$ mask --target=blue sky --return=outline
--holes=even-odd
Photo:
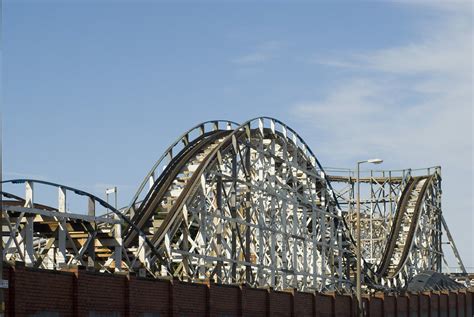
[[[202,121],[223,118],[239,122],[262,115],[278,117],[300,132],[324,165],[350,167],[357,160],[372,156],[384,157],[386,168],[423,167],[437,165],[443,166],[444,213],[467,265],[474,267],[472,139],[472,8],[469,2],[432,1],[370,2],[347,1],[323,2],[228,2],[224,4],[208,1],[181,2],[71,1],[7,1],[3,5],[2,89],[3,143],[3,169],[5,178],[34,177],[75,186],[102,196],[107,185],[119,186],[119,204],[126,204],[153,163],[173,140],[190,127]]]

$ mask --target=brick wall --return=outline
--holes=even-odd
[[[396,298],[395,296],[391,296],[385,295],[383,299],[384,313],[384,317],[395,317],[396,315]]]
[[[241,313],[241,292],[239,286],[224,285],[211,284],[209,287],[209,300],[210,316],[225,316],[230,317],[239,316]]]
[[[294,292],[294,310],[295,316],[300,317],[314,316],[315,314],[315,299],[313,294],[309,293],[298,292]]]
[[[439,298],[439,316],[442,317],[448,317],[448,294],[446,293],[440,293]]]
[[[76,305],[79,316],[86,316],[91,312],[102,315],[109,314],[118,313],[123,316],[128,308],[128,279],[122,275],[104,274],[87,272],[81,270],[76,273]]]
[[[466,292],[466,316],[473,316],[474,314],[474,292]]]
[[[208,300],[208,289],[207,285],[203,284],[186,283],[177,281],[175,281],[172,288],[173,304],[173,315],[185,317],[186,316],[192,317],[207,316]]]
[[[407,296],[398,296],[396,299],[396,305],[397,313],[397,317],[409,317],[409,301]]]
[[[167,315],[170,309],[170,299],[171,301],[170,291],[172,288],[172,284],[168,281],[149,279],[143,279],[131,276],[129,280],[129,308],[131,316],[141,316],[145,314],[153,314],[161,316]]]
[[[435,293],[427,294],[429,297],[430,295],[430,317],[439,317],[439,309],[440,311],[439,302],[439,295]]]
[[[339,295],[341,296],[335,296],[334,301],[334,313],[335,317],[341,317],[350,316],[352,313],[352,308],[351,310],[352,302],[352,298],[349,296]],[[355,300],[354,303],[356,302]]]
[[[457,297],[455,293],[451,292],[449,292],[448,299],[448,312],[450,317],[453,316],[457,316]]]
[[[409,315],[410,317],[415,316],[419,316],[419,310],[420,312],[419,306],[420,308],[420,302],[418,296],[419,295],[412,294],[408,294],[408,297],[409,313],[410,311]]]
[[[320,294],[316,294],[316,316],[321,317],[332,317],[333,315],[334,304],[333,303],[333,296]]]
[[[281,317],[291,317],[293,314],[293,295],[289,292],[285,292],[275,291],[269,293],[269,306],[270,310],[269,312],[270,316]]]
[[[315,316],[323,317],[356,316],[356,298],[348,295],[307,293],[292,291],[274,291],[270,289],[259,289],[241,286],[187,283],[174,280],[146,279],[133,276],[94,273],[76,269],[71,272],[39,270],[19,265],[5,268],[4,274],[9,280],[9,288],[5,293],[7,316],[76,316],[214,316],[228,317],[247,316],[285,316],[292,317]],[[472,316],[474,290],[455,292],[439,292],[394,296],[383,294],[364,298],[365,316],[441,316]]]
[[[26,269],[21,266],[17,266],[13,271],[13,267],[7,276],[9,276],[9,285],[10,289],[9,294],[11,298],[6,302],[8,313],[18,316],[25,316],[33,314],[40,311],[47,312],[56,312],[63,316],[72,316],[74,303],[74,282],[75,278],[74,273],[49,271]]]
[[[243,316],[256,317],[265,316],[267,315],[268,303],[267,304],[268,291],[263,289],[254,289],[246,287],[242,287],[242,312]]]
[[[369,316],[383,316],[383,298],[373,297],[372,296],[369,300]]]
[[[457,294],[457,311],[458,317],[462,317],[466,316],[466,310],[465,306],[466,302],[465,301],[465,294],[461,292]]]

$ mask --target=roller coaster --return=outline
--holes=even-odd
[[[357,228],[354,188],[356,181],[352,170],[323,168],[313,152],[295,131],[279,120],[262,116],[241,124],[224,120],[208,121],[193,127],[178,138],[163,154],[145,177],[128,206],[118,209],[99,197],[78,189],[46,181],[27,179],[2,181],[3,239],[3,257],[5,261],[23,261],[27,266],[58,270],[77,265],[104,272],[134,272],[140,276],[177,278],[184,281],[203,282],[212,280],[225,284],[245,284],[256,287],[271,287],[275,289],[351,292],[354,286],[356,260],[354,239]],[[425,271],[441,272],[446,259],[441,238],[445,232],[462,273],[466,272],[442,214],[441,201],[441,168],[435,167],[424,170],[370,171],[359,180],[364,189],[361,205],[363,261],[362,265],[364,288],[367,292],[373,290],[402,291],[416,275]],[[40,202],[37,196],[39,186],[58,190],[57,206]],[[70,196],[82,197],[87,204],[87,212],[70,213],[66,205]],[[24,186],[24,198],[12,191],[19,186]],[[100,215],[95,211],[99,205],[109,212]]]

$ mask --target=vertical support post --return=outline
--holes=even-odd
[[[92,217],[95,217],[95,201],[94,199],[89,197],[88,200],[88,215]]]
[[[120,217],[116,213],[113,218],[118,221],[114,226],[114,232],[115,248],[114,252],[115,270],[116,272],[120,272],[122,268],[122,237]],[[117,211],[117,186],[110,188],[106,189],[106,199],[109,204],[109,195],[113,193],[115,197],[114,199],[115,205],[114,207]]]
[[[321,263],[320,267],[321,283],[321,288],[327,285],[327,279],[330,274],[327,271],[327,264],[329,248],[327,243],[330,237],[328,237],[327,228],[328,225],[327,220],[328,220],[325,213],[328,207],[326,199],[326,191],[325,186],[321,186],[320,193],[320,203],[321,213],[320,211],[318,219],[320,226],[321,238],[322,242],[321,253]],[[283,225],[284,230],[286,231],[286,219]]]
[[[376,201],[376,196],[374,186],[376,183],[374,180],[373,171],[371,168],[370,175],[370,188],[371,192],[370,199],[370,219],[369,223],[370,227],[370,258],[372,262],[375,257],[374,252],[374,247],[373,243],[374,239],[373,232],[373,217],[375,206],[374,208],[374,203],[375,201],[377,205],[378,204]],[[385,176],[384,172],[381,173],[383,173],[383,177]],[[378,184],[375,186],[379,186]],[[382,190],[384,189],[379,189]]]
[[[24,229],[24,237],[22,245],[23,245],[25,258],[25,266],[33,266],[34,260],[33,238],[33,226],[34,218],[32,217],[26,217],[26,223]]]
[[[141,231],[138,238],[138,258],[142,265],[145,266],[146,251],[145,248],[145,237],[143,233]]]
[[[33,236],[33,230],[34,216],[26,216],[26,223],[24,229],[24,235],[23,240],[21,246],[25,259],[25,266],[32,266],[34,262]],[[32,208],[34,207],[34,187],[32,182],[26,182],[25,197],[25,206]]]
[[[138,242],[139,240],[138,249],[138,258],[142,264],[146,267],[147,266],[146,255],[146,249],[145,234],[142,232],[140,232]]]
[[[313,273],[313,287],[316,291],[318,288],[318,266],[317,262],[318,254],[317,241],[318,243],[317,233],[317,229],[318,211],[315,206],[316,205],[315,203],[312,207],[311,212],[312,222],[311,220],[312,228],[311,236],[312,242],[312,260],[313,260],[312,264],[313,268],[312,267]],[[318,182],[314,185],[316,190],[317,191]],[[272,245],[272,247],[272,252],[274,249]]]
[[[217,256],[219,259],[217,262],[217,283],[223,283],[222,276],[223,278],[222,271],[223,263],[221,259],[222,255],[222,246],[223,224],[223,219],[219,217],[217,225]],[[217,213],[221,216],[223,215],[222,210],[222,178],[219,174],[217,177],[216,189],[216,193]]]
[[[94,221],[91,224],[92,228],[94,232],[89,233],[95,236],[92,238],[90,242],[87,250],[88,258],[88,267],[95,267],[95,243],[96,239],[95,238],[97,227],[95,220],[95,200],[94,199],[89,197],[88,202],[88,215],[92,217],[94,217]]]
[[[154,172],[150,175],[149,180],[149,189],[151,190],[154,184],[155,180],[155,174]]]
[[[202,235],[202,241],[199,247],[205,250],[208,244],[208,233],[207,235],[208,227],[208,220],[207,213],[208,213],[206,205],[207,201],[205,195],[201,195],[200,201],[199,204],[200,205],[199,212],[201,221],[200,230],[200,231]],[[203,280],[206,278],[206,273],[207,269],[206,264],[206,260],[201,258],[201,259],[197,260],[199,261],[199,278]]]
[[[389,181],[388,179],[389,185],[389,206],[390,210],[389,217],[387,217],[389,222],[391,221],[393,213],[394,213],[394,199],[393,195],[395,192],[394,188],[392,187],[394,186],[392,182],[392,173],[393,172],[389,171]],[[387,214],[386,210],[384,210],[385,214],[384,216],[388,215]]]
[[[27,181],[25,185],[25,207],[32,208],[33,208],[34,200],[34,186],[32,182],[28,181]]]
[[[236,220],[237,216],[236,207],[237,173],[237,153],[233,153],[232,158],[232,185],[230,197],[230,210],[232,219]],[[232,224],[231,250],[232,254],[232,259],[237,260],[238,258],[236,248],[237,250],[237,233],[236,226],[237,228],[237,223],[235,220]],[[232,275],[232,282],[235,283],[237,282],[237,265],[235,261],[232,264],[231,277]]]
[[[59,219],[58,238],[57,243],[58,241],[58,250],[56,260],[57,258],[57,265],[60,269],[66,262],[66,223],[65,218]],[[60,186],[58,189],[58,211],[62,213],[66,213],[66,190]]]
[[[246,203],[245,210],[246,223],[245,244],[245,260],[247,263],[251,263],[250,251],[251,241],[251,226],[250,228],[251,217],[250,213],[251,209],[251,189],[249,185],[247,189],[245,203]],[[247,147],[247,150],[245,158],[245,165],[247,173],[246,178],[247,183],[250,184],[251,183],[250,174],[251,165],[250,158],[250,147]],[[246,264],[246,271],[245,269],[246,277],[246,282],[250,284],[251,276],[251,268],[250,264]]]
[[[183,274],[184,278],[190,281],[191,274],[190,271],[191,258],[188,252],[189,252],[190,248],[189,243],[190,232],[189,231],[189,215],[187,207],[186,203],[182,208],[183,220],[181,224],[182,228],[182,236],[183,234],[181,249],[187,253],[183,255],[182,259],[183,267],[184,267]],[[205,188],[203,188],[203,192],[205,192]],[[204,178],[204,175],[201,175],[202,178]]]
[[[275,253],[276,245],[276,222],[272,220],[270,228],[271,231],[270,236],[270,257],[271,261],[270,286],[274,288],[276,283],[276,266],[277,266]],[[275,173],[276,175],[275,166],[275,162],[272,158],[269,174],[272,176],[271,185],[270,185],[274,190],[276,186],[276,180]],[[270,203],[270,211],[269,211],[271,219],[277,219],[276,216],[277,213],[275,203],[275,197],[272,197]],[[273,142],[272,147],[272,152],[275,153],[275,142]]]
[[[237,218],[236,204],[237,186],[237,153],[234,148],[234,152],[232,155],[232,183],[230,191],[230,200],[229,204],[230,214],[233,220]],[[237,224],[238,223],[234,222],[230,225],[232,226],[231,249],[231,256],[233,260],[237,260],[238,259],[237,254]],[[237,283],[237,262],[232,262],[231,276],[233,277],[231,279],[233,283]]]
[[[443,217],[442,213],[442,209],[441,202],[442,204],[441,193],[442,195],[441,186],[441,167],[439,166],[435,168],[434,175],[437,179],[436,183],[435,196],[436,194],[435,200],[435,204],[437,211],[437,221],[438,239],[437,252],[438,250],[437,259],[437,264],[438,272],[442,273],[442,260],[443,256],[442,243],[442,217]]]
[[[119,222],[114,225],[114,236],[116,245],[115,246],[115,254],[114,252],[115,260],[115,270],[116,272],[120,272],[122,268],[122,239],[121,228],[120,217],[116,214],[114,218]]]
[[[360,162],[358,162],[357,165],[357,223],[357,263],[356,268],[357,266],[356,277],[356,292],[358,307],[357,312],[358,312],[357,316],[362,316],[362,312],[361,307],[362,309],[361,286],[361,231],[360,208]]]
[[[349,205],[348,207],[350,220],[349,224],[350,228],[349,229],[352,235],[355,235],[354,230],[354,214],[355,190],[355,183],[352,181],[354,177],[354,171],[349,171],[349,176],[350,182],[349,187],[350,185],[349,194]]]

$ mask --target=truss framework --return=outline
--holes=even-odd
[[[192,128],[171,145],[148,173],[128,207],[118,211],[98,197],[70,187],[36,180],[18,180],[8,182],[25,184],[25,199],[2,192],[10,201],[4,205],[4,258],[9,261],[20,260],[29,266],[57,269],[70,265],[86,265],[102,271],[138,271],[140,275],[173,276],[183,280],[198,281],[214,280],[220,283],[243,283],[257,287],[325,291],[350,291],[354,280],[355,216],[354,171],[328,168],[324,171],[313,153],[297,133],[280,121],[270,118],[258,118],[239,125],[230,121],[209,121]],[[362,215],[363,273],[368,288],[385,289],[401,289],[412,276],[426,269],[440,271],[443,254],[441,246],[442,225],[447,231],[441,212],[441,178],[440,167],[425,170],[371,171],[362,175],[361,211]],[[58,187],[57,209],[40,205],[34,199],[34,184]],[[85,197],[88,202],[87,216],[66,212],[66,193]],[[97,202],[111,211],[103,217],[94,216]]]
[[[60,269],[77,265],[87,266],[92,269],[107,272],[114,272],[131,269],[133,263],[137,260],[134,253],[123,248],[121,233],[121,227],[127,222],[135,230],[135,226],[117,210],[101,199],[93,195],[77,189],[45,181],[22,179],[2,182],[9,184],[25,184],[24,198],[2,191],[2,206],[3,258],[7,261],[22,261],[27,266],[49,269]],[[57,201],[57,208],[36,203],[36,186],[41,186],[57,188],[58,192]],[[67,212],[67,197],[71,194],[85,199],[88,207],[87,215]],[[112,211],[114,216],[96,216],[96,205],[100,205]],[[152,244],[147,239],[143,242]]]
[[[411,277],[425,270],[432,270],[441,272],[443,259],[442,236],[441,179],[441,167],[432,167],[428,169],[380,171],[363,171],[361,177],[361,223],[363,258],[375,283],[391,288],[398,288],[406,286]],[[401,261],[399,270],[386,276],[378,276],[374,273],[380,266],[388,241],[396,238],[391,235],[397,211],[403,192],[410,180],[416,178],[425,179],[427,183],[426,191],[419,198],[419,213],[414,221],[405,221],[401,226],[401,231],[408,233],[413,222],[413,240],[406,242],[403,238],[399,244],[410,243],[406,256],[402,258],[402,252],[394,252],[392,262],[397,263]],[[351,234],[355,236],[356,228],[356,179],[354,170],[343,169],[325,168],[329,174],[328,178],[333,186]],[[418,199],[418,189],[416,189],[411,200]],[[457,260],[463,265],[458,253]],[[411,219],[407,215],[405,219]]]
[[[157,262],[153,256],[146,262],[159,265],[151,270],[180,277],[181,279],[202,280],[211,278],[223,283],[245,283],[255,286],[269,286],[279,289],[290,288],[323,290],[350,287],[350,281],[346,273],[347,243],[343,235],[343,222],[323,173],[317,166],[315,157],[310,153],[294,131],[277,121],[259,119],[243,125],[220,141],[202,164],[200,172],[193,175],[194,182],[188,182],[185,187],[187,191],[179,207],[170,216],[174,220],[167,225],[156,229],[160,237],[153,241],[164,262]]]

